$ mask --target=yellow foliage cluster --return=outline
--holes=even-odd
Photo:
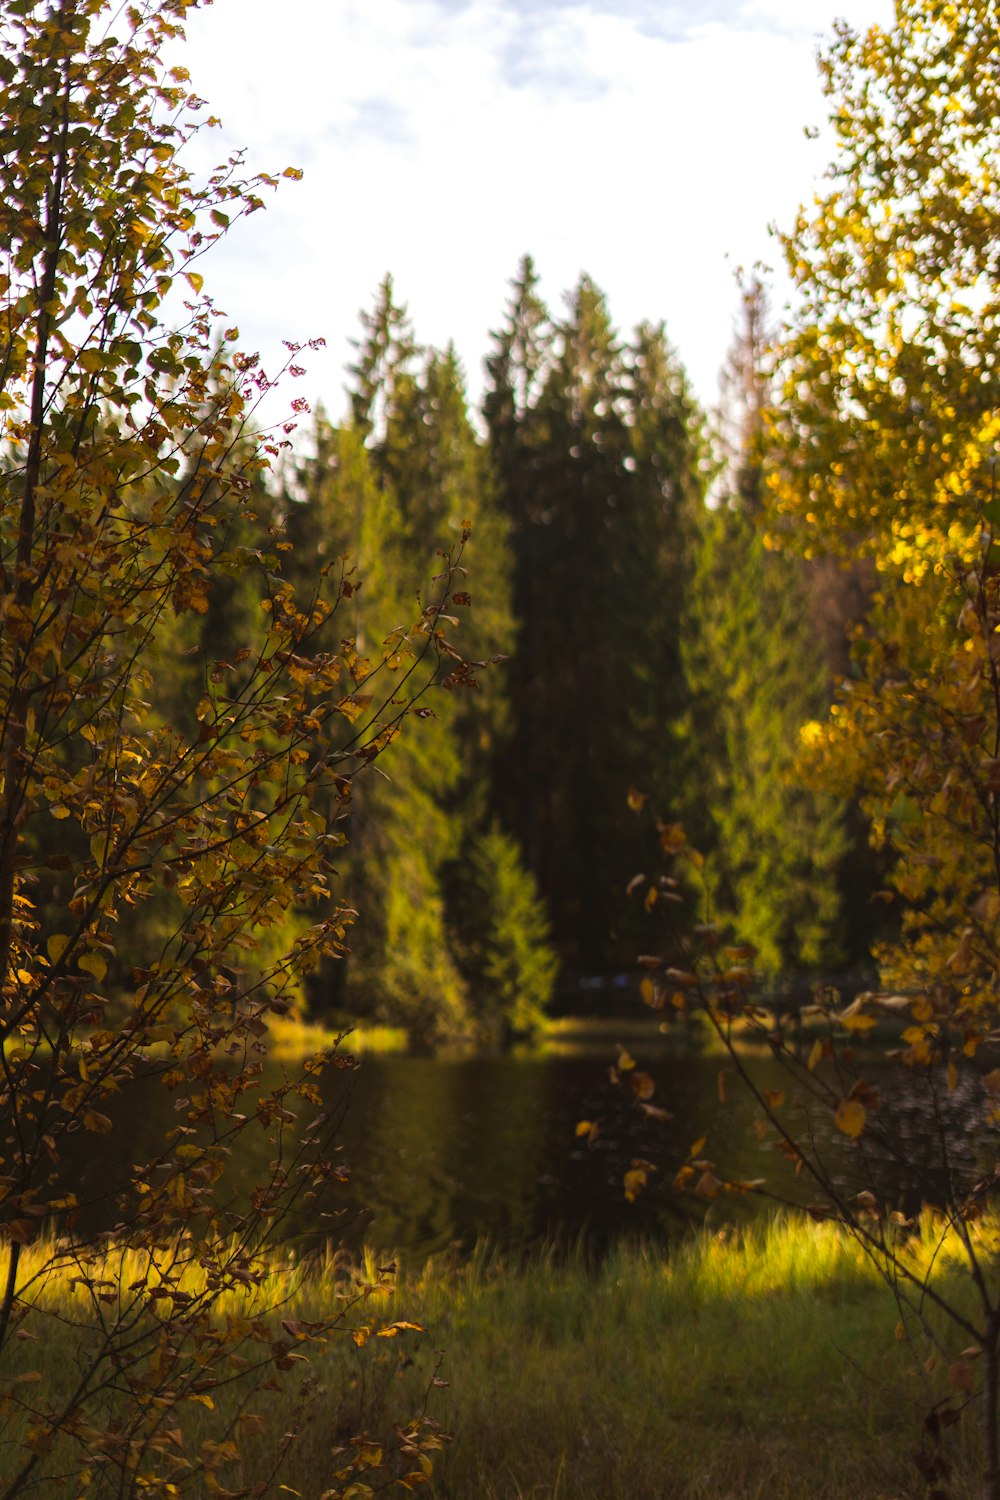
[[[987,0],[957,10],[908,0],[893,27],[857,36],[844,26],[823,62],[840,140],[830,183],[785,241],[790,266],[803,295],[803,308],[774,351],[778,393],[770,419],[769,527],[780,545],[872,558],[878,584],[871,611],[854,642],[853,668],[826,723],[809,723],[802,730],[803,765],[825,787],[860,792],[874,838],[895,856],[889,883],[902,910],[902,938],[879,951],[885,983],[930,993],[963,1031],[982,1036],[992,1009],[1000,956],[996,926],[1000,622],[994,532],[1000,525],[994,478],[1000,428],[990,376],[1000,294],[992,251],[1000,208],[995,171],[1000,103],[994,59],[996,8]]]

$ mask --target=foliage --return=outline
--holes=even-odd
[[[774,513],[789,518],[793,542],[870,551],[878,568],[879,590],[867,627],[855,642],[854,671],[828,723],[811,726],[806,743],[833,779],[862,788],[869,817],[896,859],[888,884],[904,904],[904,940],[881,951],[886,979],[903,989],[942,991],[943,1014],[981,1039],[988,1029],[995,961],[996,820],[991,768],[996,756],[996,583],[993,550],[996,421],[991,384],[998,289],[994,233],[999,207],[993,173],[997,144],[997,80],[990,60],[998,13],[990,2],[956,10],[915,0],[902,6],[896,28],[858,38],[844,28],[823,67],[836,106],[840,147],[830,191],[789,240],[789,260],[807,301],[780,352],[781,399],[773,418],[776,463],[771,480]]]
[[[530,873],[525,868],[515,840],[495,822],[475,841],[465,867],[458,875],[456,905],[464,917],[460,928],[467,936],[462,961],[476,1009],[477,1025],[481,1036],[496,1042],[530,1035],[542,1026],[555,984],[559,964],[549,943],[549,926]]]
[[[798,764],[800,729],[827,709],[832,689],[826,656],[812,623],[810,574],[801,560],[765,548],[761,527],[763,413],[769,389],[762,367],[767,335],[767,308],[760,283],[744,289],[742,321],[727,371],[726,465],[717,487],[717,506],[702,512],[682,636],[685,676],[689,692],[686,797],[677,807],[707,858],[721,918],[732,917],[738,929],[754,933],[762,966],[778,976],[829,964],[840,956],[838,869],[845,855],[844,804],[805,786]]]
[[[315,454],[299,462],[285,505],[296,554],[305,562],[314,548],[347,552],[366,582],[351,595],[360,651],[381,640],[408,608],[424,577],[472,523],[476,591],[453,590],[451,628],[461,631],[465,656],[500,662],[512,634],[506,525],[493,502],[484,453],[470,423],[460,366],[451,348],[443,353],[418,346],[388,276],[378,290],[375,310],[363,315],[349,424],[336,430],[322,416],[315,426]],[[379,761],[382,775],[351,801],[345,862],[348,891],[362,914],[354,932],[343,994],[314,989],[318,1003],[333,1001],[357,1015],[370,1013],[406,1026],[417,1043],[493,1031],[460,957],[467,949],[465,886],[472,877],[468,856],[489,816],[490,782],[496,748],[506,731],[506,699],[497,676],[479,693],[446,662],[423,694],[421,735],[402,739]]]
[[[256,1388],[300,1362],[261,1320],[221,1315],[224,1298],[266,1284],[261,1251],[282,1235],[289,1206],[335,1190],[337,1175],[312,1067],[272,1087],[261,1076],[268,1015],[285,1013],[312,968],[343,953],[351,914],[336,897],[332,859],[355,774],[383,752],[445,652],[455,674],[468,672],[440,630],[458,565],[446,560],[437,596],[366,662],[348,634],[333,647],[318,638],[353,593],[343,567],[333,564],[299,597],[281,571],[289,543],[256,512],[262,471],[280,444],[248,435],[247,412],[270,383],[255,357],[236,352],[195,266],[233,220],[258,208],[274,177],[245,178],[235,156],[198,184],[184,166],[184,149],[207,120],[182,67],[165,73],[160,54],[179,34],[191,0],[147,0],[119,13],[103,0],[4,0],[1,72],[8,125],[1,164],[4,463],[0,480],[0,989],[3,1012],[0,1344],[4,1499],[45,1488],[73,1468],[77,1495],[226,1493],[218,1477],[238,1439],[235,1413],[190,1454],[176,1436],[175,1414],[213,1406],[212,1390],[234,1381],[248,1417]],[[176,1125],[149,1155],[133,1142],[122,1181],[74,1182],[80,1139],[107,1146],[116,1095],[135,1086],[175,1093]],[[78,1356],[55,1384],[19,1356],[60,1312],[45,1303],[46,1280],[70,1270],[76,1279]],[[270,1166],[263,1180],[238,1189],[225,1172],[236,1139],[259,1131]],[[168,696],[157,676],[165,651],[194,650]],[[356,1453],[329,1464],[328,1493],[340,1494],[361,1461]],[[130,1269],[109,1266],[104,1229],[109,1221]],[[58,1231],[38,1268],[31,1251],[46,1224]],[[226,632],[206,632],[220,594],[226,596]],[[155,906],[140,960],[132,938]]]
[[[552,917],[557,950],[573,969],[601,969],[626,963],[623,925],[632,920],[623,894],[631,868],[624,799],[630,785],[673,780],[671,727],[684,702],[679,650],[680,607],[690,518],[702,495],[700,418],[662,326],[640,325],[627,345],[616,334],[603,293],[585,275],[569,296],[566,318],[553,321],[538,295],[535,268],[526,257],[514,285],[507,320],[495,336],[484,408],[499,503],[509,519],[514,560],[514,609],[518,631],[510,678],[513,731],[498,767],[498,804],[522,847]]]
[[[691,750],[701,761],[702,818],[708,822],[699,846],[710,852],[719,918],[732,917],[738,930],[754,933],[762,966],[777,975],[828,965],[839,957],[837,868],[844,852],[842,804],[805,786],[797,764],[799,729],[823,710],[828,694],[824,661],[814,637],[807,632],[807,598],[800,566],[794,560],[768,552],[753,518],[722,508],[706,515],[700,557],[692,588],[692,632],[688,649],[689,681],[700,690],[692,710],[694,732]]]
[[[831,791],[860,790],[866,815],[893,858],[885,895],[902,907],[902,937],[878,948],[884,989],[843,1002],[837,993],[819,992],[813,1010],[819,1032],[806,1052],[784,1026],[769,1030],[755,985],[753,947],[727,945],[710,926],[691,934],[682,966],[650,954],[647,998],[656,1007],[676,998],[707,1016],[749,1087],[736,1036],[755,1032],[786,1068],[787,1088],[757,1092],[760,1139],[786,1157],[813,1187],[815,1212],[846,1224],[881,1269],[899,1302],[901,1338],[920,1325],[935,1337],[951,1388],[927,1412],[920,1466],[933,1494],[946,1494],[950,1465],[940,1439],[971,1403],[982,1418],[985,1496],[1000,1496],[1000,1306],[996,1244],[977,1231],[996,1183],[991,1142],[997,1119],[997,921],[1000,916],[1000,682],[996,642],[1000,611],[994,479],[994,326],[997,310],[997,8],[988,0],[960,8],[927,0],[900,0],[895,26],[858,36],[842,25],[823,62],[839,150],[825,186],[786,243],[801,302],[776,351],[768,507],[772,539],[793,548],[869,555],[878,573],[877,593],[853,650],[853,668],[827,718],[805,726],[804,745]],[[730,1189],[715,1148],[699,1141],[677,1184],[711,1198]],[[921,1224],[879,1176],[886,1160],[944,1215],[937,1224]],[[910,1254],[918,1234],[930,1259],[955,1246],[966,1285],[942,1290]],[[859,1052],[858,1043],[888,1018],[897,1043],[881,1064]],[[664,853],[691,860],[682,834],[660,825]],[[921,1152],[914,1117],[933,1127]]]

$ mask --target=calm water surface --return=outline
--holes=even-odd
[[[706,1218],[717,1224],[771,1207],[759,1197],[705,1201],[675,1192],[672,1179],[699,1137],[707,1137],[702,1153],[735,1177],[762,1177],[790,1201],[808,1203],[817,1193],[754,1135],[755,1104],[730,1076],[720,1090],[721,1061],[696,1055],[660,1054],[647,1063],[658,1084],[654,1101],[674,1114],[670,1122],[646,1120],[608,1080],[608,1056],[444,1059],[407,1057],[368,1058],[355,1073],[329,1071],[323,1082],[324,1102],[337,1123],[337,1147],[351,1173],[295,1224],[304,1246],[330,1240],[355,1248],[365,1243],[418,1258],[452,1248],[460,1254],[485,1238],[501,1249],[520,1249],[546,1239],[566,1242],[585,1235],[597,1249],[622,1235],[667,1242]],[[935,1134],[923,1122],[919,1092],[894,1083],[898,1068],[879,1081],[885,1100],[880,1116],[892,1116],[894,1137],[903,1142],[905,1156],[923,1161],[919,1173],[876,1149],[862,1173],[858,1152],[826,1134],[819,1139],[844,1182],[878,1179],[889,1197],[910,1210],[940,1173]],[[113,1135],[80,1143],[90,1153],[74,1165],[78,1188],[91,1203],[90,1215],[112,1214],[112,1192],[126,1180],[128,1162],[154,1155],[165,1128],[176,1121],[175,1102],[153,1083],[118,1101]],[[949,1150],[960,1154],[969,1173],[977,1166],[962,1122],[976,1101],[957,1097]],[[622,1176],[635,1157],[658,1166],[637,1204],[625,1201]],[[265,1174],[270,1148],[262,1142],[235,1162],[234,1177],[247,1185]],[[751,1063],[758,1086],[780,1088],[784,1079],[769,1058]],[[574,1126],[582,1119],[602,1121],[601,1135],[592,1147],[577,1139]]]

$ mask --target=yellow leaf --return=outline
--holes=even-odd
[[[869,1014],[860,1013],[853,1015],[845,1015],[840,1018],[841,1024],[845,1031],[863,1033],[869,1031],[877,1025],[877,1018]]]
[[[628,1071],[636,1067],[635,1060],[623,1047],[618,1054],[617,1066],[620,1071]]]
[[[858,1138],[864,1129],[866,1118],[866,1112],[864,1106],[857,1100],[842,1100],[836,1109],[834,1118],[836,1127],[839,1131],[852,1139]]]
[[[624,1181],[624,1188],[626,1200],[630,1202],[635,1202],[639,1194],[648,1181],[648,1172],[643,1168],[632,1168],[625,1172]]]
[[[575,1135],[578,1137],[589,1136],[593,1130],[594,1126],[592,1121],[586,1120],[580,1120],[575,1127]]]
[[[169,1183],[167,1187],[167,1195],[170,1202],[173,1207],[180,1210],[190,1205],[190,1196],[187,1191],[185,1180],[182,1174],[177,1174]]]
[[[954,1092],[957,1087],[958,1081],[958,1071],[954,1062],[949,1062],[947,1069],[947,1078],[949,1091]]]
[[[112,1130],[112,1122],[108,1117],[96,1111],[88,1110],[83,1117],[84,1128],[93,1133],[106,1134]]]
[[[196,294],[200,294],[203,286],[203,278],[199,273],[193,272],[184,272],[185,276],[188,282]]]
[[[816,1067],[821,1060],[823,1055],[824,1046],[822,1039],[817,1039],[811,1048],[807,1062],[807,1067],[809,1071],[814,1071]]]
[[[103,981],[107,972],[107,964],[103,957],[96,953],[86,953],[80,957],[77,965],[79,969],[89,974],[99,983]]]
[[[661,848],[665,853],[674,854],[680,851],[685,845],[687,841],[683,827],[680,823],[664,824],[659,822],[658,826]]]
[[[696,1140],[691,1147],[689,1153],[689,1158],[695,1158],[699,1156],[706,1142],[707,1137],[703,1135]]]
[[[63,820],[71,816],[70,809],[62,804],[54,804],[49,810],[51,816],[57,820]]]
[[[62,934],[54,934],[47,941],[47,951],[50,961],[55,964],[59,962],[69,945],[70,939]]]

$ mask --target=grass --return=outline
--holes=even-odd
[[[334,1047],[339,1043],[344,1052],[383,1055],[405,1053],[410,1045],[408,1035],[404,1027],[345,1022],[342,1030],[306,1019],[294,1013],[286,1016],[268,1015],[268,1053],[273,1060],[295,1062]]]
[[[282,1479],[305,1500],[316,1500],[333,1481],[331,1450],[361,1430],[391,1441],[393,1425],[421,1408],[429,1391],[431,1411],[455,1437],[437,1457],[426,1495],[449,1500],[796,1500],[897,1500],[926,1493],[914,1463],[922,1417],[934,1400],[947,1393],[946,1364],[930,1369],[924,1344],[897,1338],[898,1308],[875,1269],[852,1242],[831,1226],[781,1221],[741,1231],[695,1238],[669,1255],[623,1248],[596,1265],[581,1250],[567,1257],[543,1252],[524,1263],[505,1262],[482,1247],[466,1264],[441,1262],[401,1273],[376,1302],[354,1307],[341,1331],[299,1346],[315,1389]],[[231,1296],[220,1315],[245,1318],[279,1302],[274,1319],[323,1321],[361,1284],[379,1282],[374,1259],[352,1270],[333,1257],[307,1267],[275,1260],[265,1290]],[[68,1273],[41,1298],[58,1319],[30,1312],[21,1328],[40,1337],[14,1352],[55,1384],[75,1360],[74,1310],[89,1306],[83,1288],[70,1288]],[[297,1375],[257,1406],[263,1424],[225,1478],[235,1490],[259,1477],[291,1419]],[[211,1435],[213,1420],[226,1414],[222,1391],[215,1416],[190,1403],[179,1417],[190,1451]],[[947,1436],[959,1475],[972,1473],[976,1433],[972,1414]],[[392,1338],[375,1337],[374,1326],[400,1319],[423,1325]],[[959,1273],[946,1252],[934,1273],[954,1291]],[[137,1275],[131,1261],[115,1266],[113,1253],[104,1274],[112,1281]],[[949,1489],[955,1500],[971,1492],[960,1479]],[[43,1263],[45,1248],[25,1252]]]

